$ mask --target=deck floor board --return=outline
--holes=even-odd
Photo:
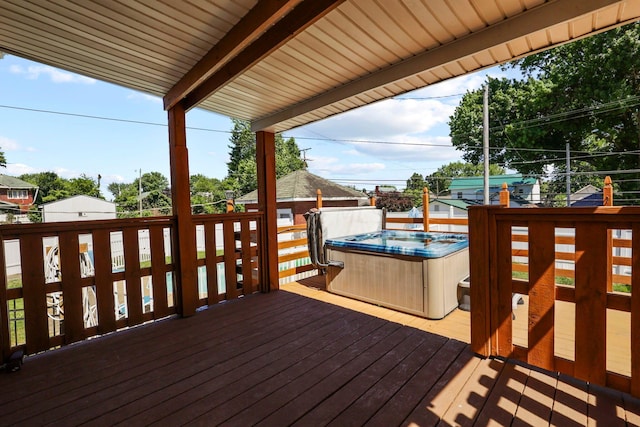
[[[448,336],[465,314],[454,315],[434,324],[396,314],[387,317],[388,310],[339,299],[321,290],[294,287],[280,291],[249,296],[217,305],[184,319],[167,319],[27,358],[21,372],[0,375],[0,425],[250,425],[425,426],[446,425],[586,425],[605,422],[609,425],[637,425],[640,418],[640,401],[626,394],[595,387],[571,378],[501,361],[474,357],[464,339]]]

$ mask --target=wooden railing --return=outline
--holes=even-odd
[[[457,233],[466,233],[468,225],[468,218],[435,218],[431,215],[428,220],[429,226],[429,231],[454,231]],[[390,217],[386,217],[385,229],[404,229],[405,226],[409,224],[414,224],[417,226],[416,230],[422,230],[424,226],[423,223],[423,218]]]
[[[589,382],[640,395],[640,294],[632,290],[640,287],[640,255],[640,208],[628,207],[512,209],[497,207],[472,207],[469,212],[470,246],[472,349],[482,355],[518,359],[535,366],[568,374]],[[526,295],[528,311],[516,310],[517,316],[526,316],[526,338],[518,344],[514,344],[513,294]],[[606,369],[608,353],[620,352],[620,347],[629,349],[628,369],[614,371]],[[627,336],[607,337],[607,320],[625,318],[615,313],[628,315]],[[558,336],[568,334],[574,345],[573,358],[563,357],[558,350]],[[557,308],[566,303],[570,306],[574,324],[556,324]]]
[[[0,275],[0,330],[2,361],[18,349],[31,354],[175,314],[180,293],[174,239],[175,221],[173,217],[38,224],[4,225],[0,228],[0,266],[6,273]],[[194,224],[205,238],[198,253],[198,283],[201,304],[209,304],[259,290],[265,281],[260,267],[263,213],[245,213],[199,216],[194,216]]]
[[[281,282],[293,279],[300,278],[300,275],[313,271],[314,268],[309,257],[307,242],[306,228],[306,224],[293,225],[278,227],[278,234],[279,238],[278,245],[278,249],[279,277]]]

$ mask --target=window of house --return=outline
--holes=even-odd
[[[458,192],[457,194],[457,198],[460,199],[464,198],[463,197],[463,193],[462,192]]]
[[[435,212],[439,212],[440,208],[440,206],[438,205],[434,205],[434,210]]]
[[[9,190],[8,193],[8,198],[11,199],[27,199],[28,197],[28,190]]]

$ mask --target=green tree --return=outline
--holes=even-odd
[[[640,101],[640,24],[635,23],[561,46],[515,62],[507,66],[522,71],[524,78],[490,80],[490,129],[491,161],[526,174],[552,173],[555,187],[561,186],[566,176],[552,172],[564,172],[566,159],[565,144],[570,145],[573,172],[629,170],[640,168]],[[452,144],[464,152],[463,159],[476,163],[482,158],[482,89],[466,93],[450,121]],[[619,188],[623,191],[637,191],[639,176],[631,176],[627,173],[619,177],[624,179]],[[572,178],[573,190],[577,190],[585,181]],[[598,176],[596,182],[601,187],[604,176]]]
[[[132,183],[120,183],[116,185],[109,185],[108,189],[114,196],[114,201],[117,206],[118,217],[132,217],[143,216],[166,215],[171,214],[171,199],[169,195],[169,183],[167,178],[159,172],[149,172],[142,175],[141,179],[137,177]],[[140,212],[140,200],[142,200],[142,212]],[[140,194],[140,186],[142,190],[142,194]]]
[[[96,180],[83,174],[77,178],[72,178],[65,182],[65,188],[70,196],[77,195],[86,195],[100,198],[104,198],[101,193]]]
[[[255,135],[250,128],[250,123],[246,121],[233,119],[234,126],[230,140],[230,159],[228,163],[228,178],[234,182],[233,188],[240,194],[245,194],[257,188],[256,146]],[[304,162],[300,157],[300,151],[294,138],[284,139],[281,134],[275,134],[276,179],[297,170],[306,168]]]
[[[437,195],[447,194],[452,178],[480,176],[484,176],[484,164],[479,164],[467,163],[458,161],[443,165],[434,172],[426,177],[426,181],[430,190]],[[505,173],[505,169],[495,164],[489,164],[489,171],[490,175],[501,175]]]
[[[200,214],[223,213],[226,211],[225,194],[225,190],[233,190],[233,182],[227,179],[221,181],[216,178],[210,178],[200,174],[195,174],[190,177],[191,200],[192,210],[193,214]]]
[[[108,185],[107,189],[115,198],[119,197],[122,192],[127,190],[127,188],[132,184],[122,183],[113,182]]]
[[[18,178],[22,180],[38,186],[39,188],[38,195],[33,204],[40,204],[57,200],[62,197],[66,197],[68,194],[65,188],[65,184],[64,179],[60,178],[55,172],[48,171],[37,173],[20,175]]]
[[[410,198],[412,201],[414,207],[422,206],[422,201],[423,191],[424,187],[428,187],[427,183],[422,175],[416,172],[411,175],[411,176],[407,181],[405,190],[403,191],[403,195]]]

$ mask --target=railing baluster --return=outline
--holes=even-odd
[[[149,231],[151,258],[151,271],[153,291],[152,292],[154,319],[163,318],[170,314],[168,306],[166,275],[166,263],[164,247],[164,228],[161,224],[149,227]]]
[[[555,228],[552,222],[530,222],[529,227],[529,294],[528,363],[550,370],[554,370],[554,330],[555,308]]]
[[[575,272],[576,315],[575,360],[575,377],[601,385],[606,384],[606,299],[607,275],[611,273],[611,265],[604,269],[602,265],[608,258],[606,251],[608,247],[607,228],[606,223],[599,223],[581,222],[576,224],[575,251],[576,255]]]
[[[28,354],[46,350],[49,348],[47,305],[46,296],[42,234],[31,234],[20,237],[20,250],[22,273],[23,294],[25,318],[26,350]]]
[[[110,230],[106,229],[96,229],[92,234],[94,249],[94,257],[96,296],[97,302],[98,324],[98,333],[102,334],[112,332],[116,330],[115,304],[112,274],[112,263],[110,243]]]
[[[80,278],[79,241],[78,233],[73,231],[67,231],[60,234],[58,243],[59,249],[59,256],[61,272],[64,309],[64,327],[65,343],[70,343],[79,341],[85,338],[83,317],[83,311],[82,288]]]
[[[223,224],[224,251],[226,292],[226,299],[236,298],[238,295],[237,287],[236,258],[236,246],[234,228],[234,220],[226,220]]]
[[[242,270],[243,294],[249,294],[253,292],[253,283],[251,263],[250,223],[248,219],[240,221],[241,229],[240,233],[241,243]]]
[[[0,273],[0,357],[0,361],[6,360],[11,354],[10,349],[11,345],[10,334],[8,309],[7,288],[7,274],[4,239],[0,238],[0,268],[4,269]]]
[[[125,258],[125,274],[127,301],[128,325],[131,326],[141,324],[143,320],[141,281],[139,253],[138,228],[124,228],[123,235]]]
[[[207,274],[207,278],[208,304],[211,305],[220,301],[220,297],[218,289],[217,258],[216,235],[216,226],[217,222],[207,222],[204,224],[205,242],[205,249],[206,257],[205,262]]]

